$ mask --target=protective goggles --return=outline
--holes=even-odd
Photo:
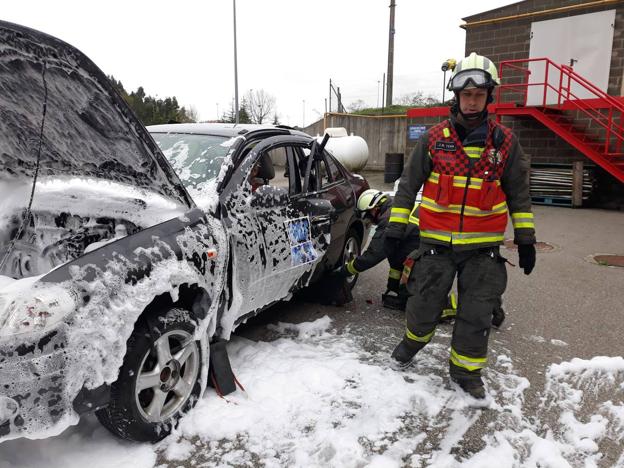
[[[452,91],[460,91],[467,88],[471,83],[473,87],[480,88],[489,88],[495,86],[495,83],[488,72],[480,69],[469,69],[458,72],[451,78],[448,85],[448,89]]]

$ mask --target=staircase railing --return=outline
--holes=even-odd
[[[543,87],[542,100],[530,105],[553,109],[572,108],[587,116],[591,120],[604,129],[604,148],[596,150],[607,156],[622,156],[621,149],[624,142],[624,129],[622,122],[624,111],[624,104],[606,93],[596,86],[575,72],[571,66],[559,65],[546,58],[535,58],[503,61],[499,65],[501,84],[497,89],[497,103],[503,103],[512,91],[511,98],[516,100],[515,104],[527,106],[528,101],[529,87]],[[544,81],[538,81],[528,82],[531,75],[530,65],[543,63],[544,73]],[[550,103],[549,98],[554,92],[556,99],[556,104]],[[558,83],[553,84],[551,78],[558,72]],[[598,107],[587,100],[597,100],[601,103]],[[572,88],[580,90],[585,96],[581,97]],[[510,79],[517,82],[503,83],[504,79]],[[605,109],[605,114],[599,109]],[[612,147],[615,151],[611,152]]]

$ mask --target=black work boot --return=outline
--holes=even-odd
[[[405,311],[407,300],[407,295],[397,294],[392,291],[388,290],[382,295],[382,305],[387,308],[395,310]]]
[[[502,307],[498,307],[494,309],[492,319],[492,325],[497,328],[501,328],[500,327],[504,321],[506,316],[504,311]]]
[[[391,355],[391,357],[395,360],[399,367],[405,367],[409,366],[413,358],[422,346],[416,346],[404,337],[401,342],[396,346]]]
[[[471,396],[476,399],[485,399],[486,394],[483,382],[480,377],[476,378],[466,378],[452,377],[452,380],[459,385],[462,390]]]

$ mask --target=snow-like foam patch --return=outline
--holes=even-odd
[[[545,375],[545,388],[536,412],[526,410],[524,399],[530,382],[515,369],[511,355],[493,350],[492,363],[486,374],[486,384],[492,397],[488,409],[475,408],[472,401],[447,382],[446,367],[447,346],[433,343],[423,350],[416,366],[400,373],[388,367],[388,349],[366,352],[360,337],[348,331],[339,335],[332,331],[328,316],[305,324],[278,324],[271,329],[289,335],[270,342],[254,342],[235,336],[227,348],[237,376],[246,389],[220,399],[210,390],[170,437],[157,446],[130,444],[112,438],[89,417],[57,438],[40,441],[11,441],[0,445],[0,467],[46,466],[52,468],[94,467],[265,466],[399,467],[404,466],[467,467],[553,467],[600,466],[609,443],[615,466],[624,460],[621,442],[624,438],[624,403],[618,390],[622,384],[624,365],[620,357],[598,357],[588,360],[575,359],[550,366]],[[483,427],[483,446],[466,445],[465,441],[483,415],[491,422]],[[591,393],[598,383],[610,398],[601,400]],[[533,388],[543,382],[531,382]]]

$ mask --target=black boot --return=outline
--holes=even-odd
[[[396,362],[400,367],[405,367],[409,366],[413,358],[416,354],[422,347],[422,346],[413,345],[412,343],[405,338],[403,338],[401,342],[397,345],[393,351],[391,356]]]
[[[500,307],[496,307],[494,310],[492,318],[492,325],[497,328],[501,328],[500,327],[504,321],[506,316],[504,310]]]
[[[486,394],[483,382],[480,377],[476,378],[460,378],[452,377],[452,380],[459,385],[462,390],[471,396],[476,399],[485,399]]]
[[[382,295],[382,305],[385,307],[390,309],[404,311],[406,306],[407,300],[407,295],[397,294],[392,291],[388,290]]]

